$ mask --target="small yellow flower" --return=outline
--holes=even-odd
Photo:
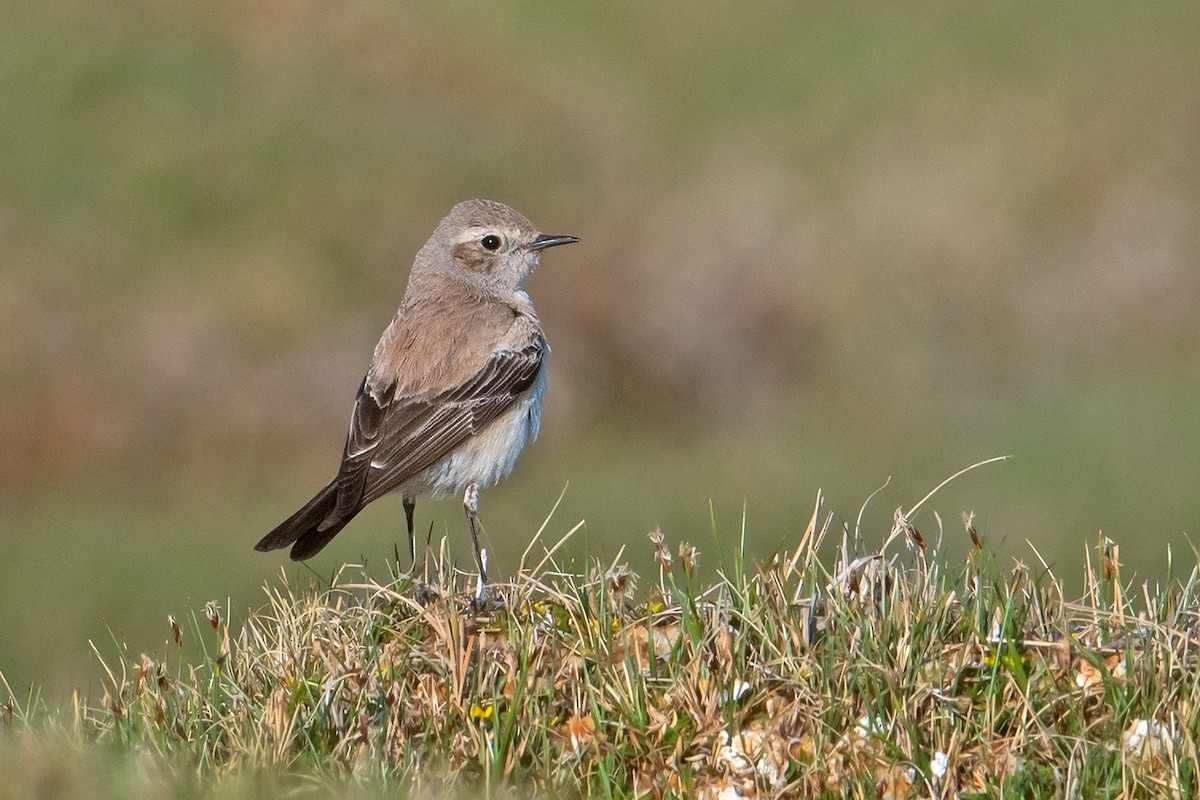
[[[469,710],[469,718],[473,720],[489,721],[494,715],[495,708],[492,703],[485,701],[486,705],[482,705],[478,703],[472,704]]]
[[[1010,672],[1024,671],[1028,665],[1025,658],[1018,655],[1006,654],[1002,659],[1003,666]]]

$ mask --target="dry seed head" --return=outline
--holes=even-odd
[[[140,664],[136,675],[134,692],[136,696],[140,696],[142,692],[145,679],[152,666],[152,660],[143,652],[140,657]]]
[[[1119,545],[1115,542],[1107,537],[1103,537],[1103,565],[1105,580],[1111,582],[1119,573],[1120,562],[1119,557]]]
[[[962,517],[965,529],[969,536],[975,548],[979,551],[983,549],[982,543],[977,530],[973,524],[974,512],[968,513],[962,511]]]
[[[866,566],[872,562],[881,558],[881,554],[877,553],[859,557],[844,567],[843,571],[835,578],[834,585],[841,586],[847,595],[855,595],[859,593],[861,579]]]
[[[204,612],[206,617],[209,621],[213,629],[218,629],[221,623],[220,609],[216,602],[211,600],[205,603]]]
[[[914,544],[922,550],[926,549],[926,544],[920,533],[908,519],[901,508],[897,508],[894,514],[894,530],[898,530],[904,532],[906,536],[906,541],[911,548]]]
[[[612,594],[622,594],[635,589],[637,577],[632,571],[626,563],[612,567],[605,576],[608,590]]]
[[[683,566],[686,572],[692,573],[695,567],[698,563],[699,552],[697,548],[685,542],[681,541],[679,547],[679,555]]]
[[[665,537],[660,528],[649,533],[648,537],[655,547],[655,555],[662,569],[669,570],[672,560],[671,554],[664,544]]]

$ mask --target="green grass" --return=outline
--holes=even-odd
[[[504,608],[473,608],[470,575],[455,574],[445,553],[431,553],[418,575],[392,571],[383,581],[347,566],[328,585],[271,580],[267,606],[240,619],[219,602],[163,626],[167,646],[144,652],[98,642],[104,689],[55,707],[34,694],[8,697],[0,742],[0,784],[13,798],[51,784],[65,797],[330,795],[367,798],[389,793],[643,797],[846,796],[1184,797],[1200,791],[1200,760],[1193,744],[1200,733],[1200,668],[1190,643],[1200,599],[1200,570],[1192,562],[1168,565],[1169,578],[1154,586],[1135,586],[1123,578],[1119,547],[1105,541],[1087,555],[1083,596],[1070,595],[1054,572],[1035,563],[1003,568],[967,519],[950,534],[968,545],[963,560],[922,548],[909,525],[915,506],[888,528],[841,531],[818,500],[806,528],[761,565],[747,561],[743,531],[724,530],[719,554],[653,534],[650,557],[628,562],[619,552],[579,573],[557,563],[577,526],[553,542],[544,530],[525,552],[512,580],[501,585]],[[724,561],[713,579],[699,573],[699,560]]]

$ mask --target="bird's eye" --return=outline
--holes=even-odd
[[[490,251],[495,251],[500,248],[502,241],[500,237],[494,234],[487,234],[480,241],[483,248]]]

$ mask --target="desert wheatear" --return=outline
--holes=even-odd
[[[483,586],[487,583],[486,564],[479,545],[477,516],[479,491],[509,473],[527,440],[537,435],[549,347],[523,281],[536,268],[543,249],[578,241],[574,236],[540,234],[524,215],[501,203],[475,199],[455,205],[417,254],[401,306],[375,348],[372,363],[359,389],[338,475],[306,504],[257,543],[256,550],[265,551],[290,546],[294,561],[315,556],[366,504],[394,491],[402,495],[412,556],[416,558],[413,519],[416,496],[462,494]]]

